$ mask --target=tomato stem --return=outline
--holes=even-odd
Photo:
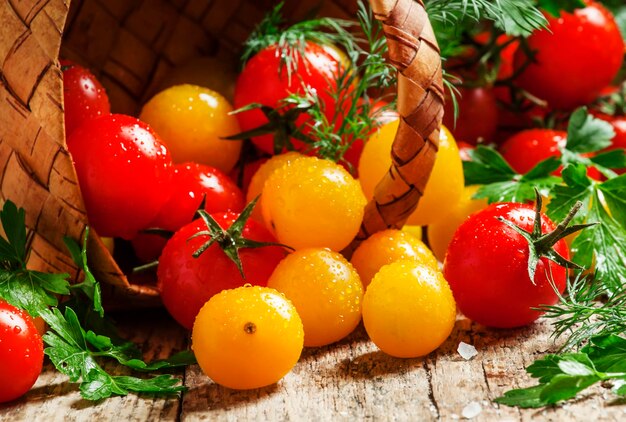
[[[534,277],[538,263],[540,258],[544,257],[552,261],[565,268],[574,268],[580,270],[585,268],[565,258],[555,251],[554,246],[557,242],[569,235],[594,225],[599,224],[597,222],[584,224],[569,225],[582,206],[582,202],[578,201],[572,207],[567,215],[557,226],[553,231],[543,234],[541,227],[541,215],[542,201],[540,193],[535,188],[536,199],[535,212],[535,216],[532,233],[525,230],[508,220],[502,217],[498,217],[498,220],[514,230],[528,241],[529,247],[529,253],[528,272],[531,282],[535,285]]]
[[[188,239],[190,240],[197,237],[206,236],[211,238],[200,246],[192,255],[194,258],[198,258],[203,253],[212,245],[216,243],[228,258],[235,264],[244,280],[246,279],[243,269],[239,251],[242,248],[256,248],[268,246],[279,246],[293,250],[294,249],[286,245],[274,242],[262,242],[249,239],[243,237],[244,228],[260,196],[258,196],[248,204],[237,218],[227,230],[223,229],[216,220],[204,210],[198,210],[198,213],[207,226],[207,230],[200,231]]]

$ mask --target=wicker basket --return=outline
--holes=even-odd
[[[64,141],[62,77],[58,62],[59,55],[82,64],[93,71],[106,88],[114,112],[136,114],[143,103],[155,93],[170,70],[194,57],[209,56],[235,63],[241,45],[255,25],[276,2],[266,0],[72,0],[68,10],[67,0],[0,0],[0,177],[1,200],[9,199],[26,210],[30,249],[29,265],[34,269],[77,274],[62,240],[65,235],[80,240],[87,224],[87,217],[72,162]],[[374,201],[368,205],[359,239],[383,228],[401,226],[415,207],[431,171],[438,143],[438,130],[443,111],[443,92],[438,48],[421,0],[372,0],[375,16],[383,21],[390,48],[390,59],[400,71],[398,108],[402,119],[392,154],[394,164],[377,189]],[[115,305],[143,306],[158,303],[158,293],[152,285],[130,283],[93,230],[89,240],[90,262],[106,293],[116,296]],[[356,0],[286,1],[284,12],[291,20],[298,20],[316,6],[320,16],[354,17]]]

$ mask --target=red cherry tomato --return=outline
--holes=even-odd
[[[599,92],[614,79],[621,66],[624,53],[624,43],[619,29],[612,14],[599,3],[588,1],[586,7],[576,10],[572,13],[562,13],[559,18],[548,16],[549,28],[534,32],[528,39],[529,47],[536,52],[533,62],[529,64],[521,74],[517,83],[532,94],[547,101],[550,107],[560,109],[570,109],[593,101]],[[520,69],[527,60],[526,54],[519,48],[515,58],[515,68]]]
[[[102,236],[132,239],[139,230],[147,228],[169,197],[171,186],[171,161],[170,154],[157,135],[148,125],[131,116],[112,114],[88,121],[75,130],[67,141],[68,148],[72,155],[90,224]]]
[[[199,232],[208,230],[203,219],[198,219],[179,230],[167,243],[161,255],[157,273],[158,285],[164,305],[171,315],[184,327],[191,329],[195,318],[202,306],[214,295],[225,289],[240,287],[247,283],[255,285],[265,286],[272,272],[285,255],[283,247],[273,246],[240,249],[239,253],[246,278],[242,278],[236,266],[226,255],[217,243],[213,244],[196,259],[191,255],[208,240],[208,236],[191,237]],[[259,223],[253,220],[247,220],[242,237],[262,242],[276,242],[273,236]],[[224,230],[228,229],[239,215],[231,212],[211,215]]]
[[[455,138],[462,139],[466,142],[475,145],[481,140],[488,143],[492,141],[496,132],[498,121],[498,108],[496,98],[492,89],[484,87],[478,88],[460,88],[460,96],[458,96],[458,116],[455,123],[454,116],[454,106],[451,100],[446,101],[444,111],[443,124],[450,129]]]
[[[65,120],[66,136],[68,136],[79,126],[85,121],[93,119],[103,115],[110,114],[110,105],[108,97],[103,87],[93,74],[88,70],[76,64],[69,61],[61,60],[61,66],[63,73],[64,107],[64,116]]]
[[[156,217],[149,225],[154,228],[159,228],[174,232],[193,220],[194,215],[204,198],[204,209],[210,213],[229,211],[240,212],[245,204],[243,193],[229,177],[217,168],[195,163],[184,163],[173,166],[172,181],[173,186],[169,198]],[[166,239],[158,235],[141,233],[131,241],[139,259],[144,262],[149,262],[157,259],[166,243]]]
[[[500,152],[515,171],[521,174],[526,173],[541,161],[551,157],[559,157],[561,153],[560,149],[565,147],[567,133],[563,131],[550,130],[546,129],[529,129],[518,133],[505,141],[500,147]]]
[[[529,324],[540,316],[540,312],[530,309],[543,304],[551,305],[557,302],[558,298],[550,282],[549,276],[561,293],[566,286],[566,269],[543,257],[539,260],[534,277],[534,282],[530,280],[528,273],[529,248],[527,240],[514,230],[497,219],[501,216],[527,231],[532,231],[535,215],[534,206],[517,203],[501,203],[492,205],[483,210],[473,214],[457,229],[447,251],[443,269],[445,278],[449,283],[460,311],[469,318],[481,324],[492,327],[509,328]],[[564,258],[569,259],[569,250],[564,240],[559,240],[553,248]],[[555,229],[555,224],[542,214],[541,225],[544,233]]]
[[[31,317],[25,312],[0,299],[0,403],[15,400],[30,390],[41,373],[43,364],[43,341]]]
[[[336,58],[322,47],[308,41],[304,50],[304,58],[299,53],[295,53],[295,70],[289,79],[286,66],[282,64],[280,52],[276,46],[272,46],[260,51],[248,61],[238,79],[235,87],[234,104],[235,110],[255,102],[275,108],[279,106],[279,102],[292,93],[305,94],[305,87],[317,93],[324,106],[324,111],[329,120],[333,118],[335,111],[335,104],[330,93],[336,90],[335,79],[340,70],[341,64]],[[267,123],[267,119],[259,109],[236,114],[242,131],[246,131],[257,128]],[[269,154],[274,154],[274,137],[272,133],[252,138],[253,143],[261,150]],[[308,119],[308,115],[302,114],[296,121],[296,126],[302,126]],[[293,144],[298,150],[302,150],[305,146],[302,142],[292,139]]]
[[[561,148],[565,147],[567,140],[567,132],[545,129],[530,129],[518,133],[505,141],[500,147],[500,151],[503,156],[515,171],[521,174],[525,174],[541,161],[551,157],[561,157]],[[595,167],[589,167],[587,172],[588,176],[596,180],[601,180],[601,174]],[[560,167],[553,173],[560,176],[562,168]],[[582,154],[587,156],[590,154]]]

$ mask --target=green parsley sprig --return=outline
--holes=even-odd
[[[15,306],[24,309],[32,315],[42,317],[51,329],[42,337],[46,345],[44,352],[59,371],[69,376],[71,382],[79,382],[81,394],[87,400],[98,400],[114,395],[123,395],[133,392],[157,394],[173,394],[184,390],[178,379],[168,374],[147,378],[128,376],[111,375],[101,365],[101,361],[106,358],[115,360],[120,364],[131,369],[144,372],[175,368],[195,363],[195,358],[191,352],[183,351],[166,360],[147,363],[141,359],[142,353],[134,343],[122,340],[104,313],[101,300],[99,284],[88,267],[86,245],[88,230],[86,230],[81,248],[73,239],[64,239],[68,249],[78,268],[84,272],[84,281],[70,286],[68,274],[50,274],[26,269],[28,251],[24,209],[18,209],[12,201],[6,201],[0,214],[0,218],[6,237],[0,237],[0,297]],[[57,295],[64,295],[66,300],[60,303]]]
[[[25,223],[25,211],[17,208],[13,202],[6,201],[0,214],[0,219],[6,238],[0,236],[0,297],[15,306],[25,310],[32,316],[38,316],[41,310],[51,306],[58,306],[58,300],[57,295],[70,295],[70,285],[68,281],[69,274],[51,274],[27,269],[26,263],[28,254],[27,245],[27,235]]]
[[[508,391],[501,397],[495,399],[496,403],[527,408],[536,408],[554,404],[573,398],[580,392],[599,382],[613,382],[613,392],[619,396],[626,397],[626,339],[615,335],[601,335],[592,338],[587,345],[578,352],[566,353],[557,355],[551,354],[536,361],[527,368],[527,372],[540,383],[536,386]]]

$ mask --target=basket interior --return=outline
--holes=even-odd
[[[114,112],[136,115],[143,104],[163,87],[162,83],[172,71],[199,57],[210,57],[232,69],[236,69],[241,46],[255,26],[278,2],[271,0],[93,0],[72,0],[61,47],[61,57],[77,62],[87,67],[98,76],[108,93]],[[352,0],[307,1],[287,0],[283,7],[283,12],[288,21],[296,21],[314,13],[320,15],[348,18],[356,12],[356,2]]]

